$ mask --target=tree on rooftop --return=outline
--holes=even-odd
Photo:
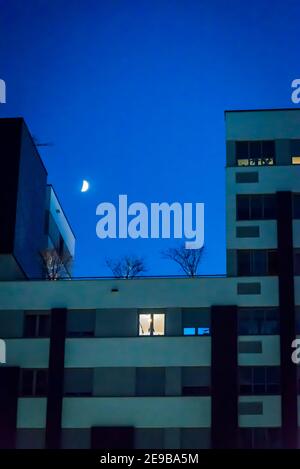
[[[43,263],[44,271],[46,279],[51,280],[58,280],[65,277],[68,277],[68,275],[71,270],[73,259],[72,257],[68,252],[59,254],[55,248],[47,248],[41,252],[42,260],[43,258]]]
[[[162,252],[162,257],[165,259],[169,259],[177,263],[184,272],[188,277],[193,277],[197,276],[197,273],[200,261],[203,254],[203,247],[199,249],[187,249],[184,243],[178,247],[174,248],[168,248]]]
[[[123,278],[130,279],[138,276],[147,270],[144,259],[140,257],[133,255],[127,255],[115,260],[111,259],[106,259],[106,264],[112,273],[115,278]]]

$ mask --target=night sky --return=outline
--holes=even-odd
[[[42,147],[40,152],[49,174],[49,182],[53,184],[76,235],[75,276],[99,276],[111,274],[105,265],[105,258],[132,253],[146,257],[149,275],[179,274],[178,266],[161,258],[161,250],[177,244],[175,240],[99,240],[96,236],[96,206],[103,201],[117,203],[118,194],[128,194],[129,202],[205,202],[205,252],[200,269],[201,274],[225,273],[225,176],[224,109],[243,109],[295,107],[291,100],[291,81],[300,77],[299,52],[300,1],[184,0],[76,0],[0,0],[0,78],[7,82],[7,104],[0,105],[0,116],[24,116],[32,134],[41,142],[52,142],[54,146]],[[80,191],[82,179],[90,181],[90,190],[83,195]]]

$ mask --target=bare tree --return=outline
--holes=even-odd
[[[130,279],[136,277],[142,273],[147,271],[144,259],[140,257],[132,255],[124,256],[119,259],[114,260],[110,259],[106,259],[106,264],[112,272],[114,277],[119,278],[123,278]]]
[[[64,253],[60,255],[55,248],[49,248],[42,251],[41,255],[44,262],[44,269],[45,275],[48,280],[57,280],[64,277],[68,276],[69,272],[70,272],[73,260],[72,256],[68,253]]]
[[[183,244],[176,248],[170,248],[162,252],[162,258],[169,259],[175,261],[181,268],[188,277],[196,277],[200,260],[202,256],[203,251],[203,247],[199,249],[186,249],[184,244]]]

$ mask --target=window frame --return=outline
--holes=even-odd
[[[139,312],[138,314],[137,335],[139,337],[162,337],[166,336],[166,313],[164,312]],[[151,316],[151,320],[150,325],[151,329],[149,334],[140,334],[140,329],[141,325],[140,320],[140,316]],[[155,329],[154,328],[154,316],[157,315],[163,316],[163,334],[154,334]]]
[[[247,166],[245,167],[254,166],[271,166],[276,165],[276,151],[275,140],[235,140],[235,160],[236,166],[240,167]],[[270,147],[270,156],[264,156],[267,151],[266,147],[269,145],[272,146],[272,151]],[[241,147],[238,151],[238,147],[243,145],[244,146],[245,156],[241,151]],[[257,156],[253,154],[257,152]]]

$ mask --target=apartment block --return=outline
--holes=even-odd
[[[0,282],[0,335],[7,343],[7,363],[0,366],[0,447],[5,448],[91,448],[106,449],[121,448],[166,449],[237,448],[300,448],[300,367],[291,361],[292,342],[300,332],[300,110],[225,111],[226,143],[226,224],[227,275],[190,278],[158,278],[39,281],[17,278]],[[74,254],[74,242],[70,226],[63,237],[65,249]],[[63,226],[57,219],[56,225],[63,234]],[[53,204],[53,217],[60,215]]]

